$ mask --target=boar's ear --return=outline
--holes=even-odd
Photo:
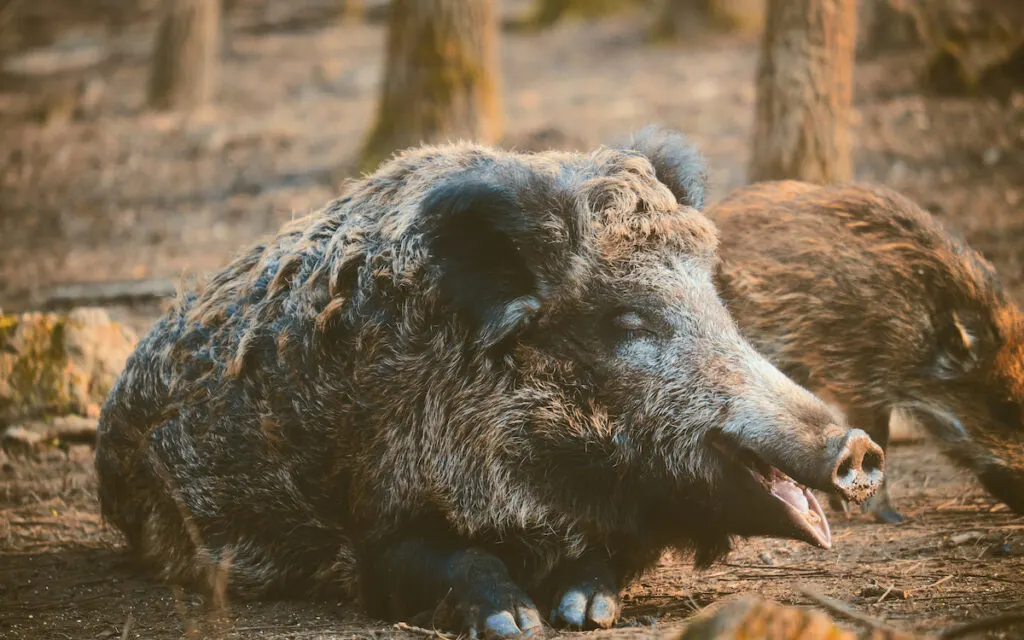
[[[524,243],[542,241],[541,231],[532,227],[530,218],[522,211],[512,190],[477,180],[457,180],[436,186],[423,201],[423,212],[427,226],[425,240],[439,272],[440,295],[467,321],[474,327],[484,348],[494,346],[526,325],[540,308],[538,279],[530,266],[523,250]]]
[[[680,132],[655,125],[650,125],[633,134],[629,142],[620,147],[638,152],[647,158],[654,167],[657,179],[669,188],[679,203],[699,210],[703,209],[707,177],[706,163],[694,145]]]
[[[945,315],[937,324],[937,354],[935,370],[937,377],[948,380],[960,378],[975,367],[981,354],[981,328],[979,319],[968,313],[954,311]]]

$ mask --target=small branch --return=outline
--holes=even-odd
[[[932,583],[918,587],[907,590],[906,593],[913,593],[921,591],[937,586],[946,582],[953,579],[954,575],[948,575]]]
[[[121,640],[127,640],[129,636],[129,633],[133,623],[134,619],[132,615],[128,615],[123,626],[121,634]]]
[[[179,279],[172,278],[80,283],[59,285],[43,292],[35,299],[35,306],[50,309],[72,307],[87,304],[106,304],[147,301],[173,298],[177,293]]]
[[[449,634],[443,633],[435,629],[428,629],[407,624],[403,622],[399,622],[392,626],[394,629],[422,635],[433,638],[437,638],[447,640],[455,639],[457,636]]]

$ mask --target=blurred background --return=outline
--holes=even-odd
[[[351,603],[238,603],[231,612],[234,628],[222,634],[204,616],[199,598],[148,580],[126,561],[119,536],[99,518],[92,458],[98,410],[139,335],[146,332],[183,275],[208,273],[284,222],[323,206],[355,178],[406,146],[462,138],[521,150],[590,149],[653,122],[681,129],[697,143],[710,163],[710,202],[751,181],[782,177],[829,183],[856,180],[888,185],[917,201],[993,261],[1012,297],[1024,303],[1024,1],[1016,0],[0,0],[0,428],[0,637],[13,638],[212,637],[424,637],[363,616]],[[625,626],[614,637],[650,637],[652,626],[674,629],[703,608],[739,593],[757,593],[790,604],[810,603],[796,589],[810,584],[895,624],[920,631],[1019,609],[1024,588],[1024,525],[928,444],[911,444],[892,453],[897,499],[910,520],[900,527],[879,527],[863,519],[834,519],[836,550],[828,552],[783,539],[747,541],[724,564],[699,575],[671,558],[623,593]]]
[[[370,169],[396,149],[419,142],[464,137],[521,149],[586,148],[617,139],[652,121],[680,128],[698,143],[711,164],[711,201],[749,180],[751,169],[758,59],[766,12],[764,0],[503,0],[499,2],[411,1],[394,13],[383,0],[4,0],[0,6],[0,307],[7,311],[129,301],[121,316],[138,331],[155,316],[139,304],[152,293],[167,292],[183,272],[204,272],[221,266],[238,249],[335,196],[346,178]],[[857,7],[851,126],[852,178],[887,184],[920,202],[993,260],[1018,301],[1024,291],[1024,4],[1017,0],[848,0]],[[444,72],[422,71],[432,63]]]

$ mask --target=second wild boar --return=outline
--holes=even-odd
[[[743,333],[766,357],[798,383],[838,402],[847,412],[851,423],[863,427],[883,448],[887,446],[890,415],[896,408],[910,412],[937,440],[951,458],[973,471],[990,493],[1018,513],[1024,513],[1024,317],[1007,296],[992,265],[911,200],[887,188],[863,185],[821,186],[782,180],[741,188],[705,211],[721,232],[719,281],[721,294]],[[879,521],[894,523],[903,521],[884,488],[866,506]]]

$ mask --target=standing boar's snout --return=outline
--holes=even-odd
[[[101,414],[96,461],[102,510],[141,560],[164,579],[210,589],[224,584],[236,597],[356,597],[376,616],[405,620],[422,614],[443,627],[478,635],[535,634],[545,618],[559,627],[609,627],[619,615],[618,592],[670,548],[694,550],[699,564],[727,553],[733,536],[778,535],[828,546],[827,524],[807,487],[833,490],[833,472],[853,498],[881,467],[860,434],[841,428],[820,402],[781,375],[741,340],[712,283],[717,243],[715,228],[697,209],[703,193],[703,162],[679,133],[648,129],[633,148],[517,155],[466,143],[409,150],[348,188],[339,200],[282,228],[276,236],[246,251],[208,282],[186,291],[132,354]]]

